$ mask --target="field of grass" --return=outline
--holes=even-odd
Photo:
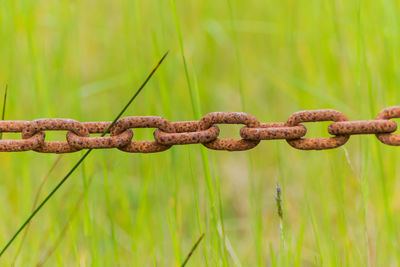
[[[334,108],[341,111],[352,120],[374,118],[379,111],[387,106],[400,104],[400,43],[399,2],[393,0],[379,1],[309,1],[304,0],[264,1],[255,0],[195,1],[116,0],[110,1],[68,1],[0,0],[0,94],[8,86],[5,120],[31,120],[39,118],[71,118],[81,121],[113,120],[162,55],[169,49],[169,55],[146,87],[124,115],[158,115],[174,121],[199,119],[204,114],[215,111],[244,111],[264,122],[284,122],[293,112],[304,109]],[[373,136],[352,136],[343,148],[321,151],[302,151],[293,149],[284,141],[265,141],[249,152],[221,152],[208,150],[199,145],[176,146],[165,152],[154,154],[128,154],[115,149],[94,151],[36,216],[0,259],[0,265],[33,266],[177,266],[181,265],[192,247],[204,232],[204,236],[186,266],[398,266],[400,262],[400,201],[399,148],[383,145]],[[23,152],[0,154],[0,247],[4,246],[38,203],[53,189],[84,152],[60,155]],[[326,123],[306,123],[308,136],[328,136]],[[238,138],[240,126],[221,126],[221,136]],[[134,130],[137,140],[152,140],[153,129]],[[276,185],[281,187],[282,221],[278,215]],[[66,132],[47,132],[47,140],[62,140]],[[19,134],[7,134],[2,137],[20,139]]]

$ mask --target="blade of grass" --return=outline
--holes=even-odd
[[[201,155],[202,159],[205,178],[209,195],[210,209],[211,209],[213,226],[218,241],[216,245],[219,249],[214,251],[220,254],[216,254],[218,259],[221,254],[223,261],[223,266],[228,266],[228,262],[227,258],[226,247],[223,239],[219,236],[218,231],[218,221],[222,215],[217,212],[216,205],[220,205],[216,201],[215,191],[216,191],[212,177],[212,174],[209,166],[210,162],[207,149],[205,147],[201,147]],[[184,68],[188,87],[191,100],[192,108],[195,119],[200,119],[201,113],[201,108],[199,96],[197,83],[197,79],[195,78],[195,85],[193,89],[190,78],[189,71],[185,55],[184,49],[184,45],[180,26],[179,19],[176,7],[175,0],[171,0],[171,3],[173,12],[174,20],[179,42],[180,51]],[[222,207],[218,207],[218,211],[222,210]],[[204,258],[208,258],[207,254]],[[195,72],[194,77],[196,77]]]
[[[103,165],[104,186],[104,194],[106,199],[107,215],[109,220],[110,226],[111,236],[113,249],[114,251],[114,262],[118,265],[120,265],[118,248],[116,234],[115,235],[115,230],[114,221],[112,213],[112,207],[110,197],[107,168],[106,167],[104,163]]]
[[[1,121],[2,120],[6,119],[5,118],[6,101],[7,98],[8,84],[6,84],[4,95],[3,102],[2,117]]]
[[[309,217],[311,222],[313,232],[315,240],[315,244],[317,249],[317,255],[315,255],[315,260],[316,260],[315,264],[321,266],[323,266],[323,257],[322,253],[321,244],[319,233],[317,228],[317,224],[314,216],[313,211],[310,205],[310,201],[308,195],[305,195],[306,205],[306,207],[309,213]]]
[[[39,261],[36,266],[43,266],[47,261],[54,253],[66,235],[69,226],[76,216],[83,202],[85,202],[85,209],[86,209],[85,213],[87,214],[89,213],[86,201],[86,198],[88,194],[88,188],[92,185],[93,175],[87,180],[85,171],[83,171],[82,176],[83,177],[84,189],[81,193],[71,213],[65,223],[55,242],[53,244]],[[107,211],[110,222],[112,239],[113,243],[113,247],[115,252],[115,257],[114,262],[119,266],[119,259],[117,247],[117,241],[115,235],[114,225],[111,213],[111,208],[109,199],[108,184],[108,173],[104,164],[103,166],[104,186],[105,190],[105,194],[107,205]],[[81,166],[84,167],[84,165]]]
[[[82,175],[82,180],[84,191],[83,189],[84,194],[83,201],[84,210],[82,218],[84,227],[84,234],[89,237],[89,249],[91,260],[93,266],[99,266],[98,259],[98,251],[96,245],[97,244],[96,240],[96,236],[94,233],[95,229],[94,228],[94,222],[92,218],[92,214],[89,202],[87,197],[90,185],[87,177],[86,166],[85,162],[83,162],[81,167]],[[57,239],[57,243],[60,243],[65,234],[64,234]],[[70,222],[67,220],[65,226],[66,230]],[[78,213],[75,210],[72,214]],[[55,243],[55,247],[59,246]],[[76,205],[79,205],[79,201]]]
[[[234,19],[233,12],[232,4],[231,4],[230,0],[227,0],[227,3],[229,11],[230,24],[231,28],[234,46],[236,62],[237,81],[238,83],[240,98],[243,112],[246,110],[244,94],[243,85],[242,70],[242,66],[239,46],[238,43],[237,28],[236,23]]]
[[[203,233],[196,242],[191,249],[186,258],[182,264],[181,267],[184,267],[187,263],[190,258],[197,247],[203,238],[204,238],[205,234]]]
[[[57,248],[68,230],[70,223],[74,218],[77,214],[82,202],[87,194],[87,187],[91,185],[93,178],[92,180],[92,175],[88,180],[86,185],[82,192],[81,193],[75,205],[73,210],[69,216],[66,223],[65,224],[58,236],[55,242],[47,251],[44,255],[39,261],[36,266],[39,267],[39,266],[43,266]]]
[[[2,115],[1,120],[4,120],[5,118],[5,117],[6,101],[8,88],[8,84],[6,84],[5,89],[3,102]],[[0,133],[0,141],[2,138],[3,133],[1,131]]]
[[[370,146],[367,142],[369,141],[367,140],[362,144],[364,144],[361,148],[363,152],[364,156],[362,168],[359,175],[360,183],[360,188],[362,199],[362,220],[364,236],[364,244],[365,262],[367,266],[372,266],[372,262],[370,250],[370,241],[368,225],[368,217],[369,213],[368,204],[368,195],[369,183],[367,174],[369,170],[370,164],[369,166],[370,154]]]
[[[260,199],[260,195],[257,189],[260,188],[256,175],[254,175],[253,166],[253,160],[251,154],[247,152],[247,158],[248,172],[250,184],[250,190],[249,202],[251,206],[252,214],[252,221],[254,229],[254,241],[256,249],[257,259],[257,264],[260,266],[265,265],[262,258],[263,250],[262,239],[260,238],[262,235],[262,223]],[[227,0],[227,5],[228,7],[231,32],[235,54],[236,64],[236,71],[237,81],[242,111],[246,113],[246,106],[244,90],[243,85],[243,74],[241,54],[239,45],[239,41],[236,21],[234,17],[234,12],[232,4],[230,0]]]
[[[248,172],[250,184],[250,191],[249,202],[251,206],[252,216],[252,221],[254,229],[254,241],[256,249],[257,259],[257,264],[260,266],[265,265],[262,258],[263,250],[262,239],[260,238],[262,235],[262,223],[260,198],[260,194],[257,189],[260,188],[257,177],[254,173],[253,168],[253,160],[251,154],[247,152],[247,158]],[[236,21],[234,17],[234,12],[232,4],[230,0],[227,0],[227,4],[229,12],[229,17],[234,49],[235,52],[237,81],[239,92],[242,110],[244,112],[246,112],[246,106],[244,90],[243,85],[243,74],[241,54],[239,45],[239,41]]]
[[[58,190],[85,159],[90,153],[93,149],[89,149],[78,161],[72,168],[56,186],[46,197],[40,204],[31,214],[20,227],[3,248],[0,253],[0,257],[1,257],[19,234],[40,210],[48,201]],[[102,137],[106,135],[116,122],[123,114],[133,101],[138,95],[142,90],[151,78],[160,65],[168,54],[168,50],[162,57],[133,96],[131,98],[121,111],[115,118],[110,125],[101,135]]]
[[[44,185],[57,165],[60,161],[62,157],[62,155],[59,155],[52,165],[47,173],[42,180],[41,184],[40,184],[35,196],[31,212],[33,212],[39,200],[39,197]],[[25,241],[27,235],[29,231],[30,223],[29,223],[26,227],[21,241],[18,248],[13,260],[12,266],[14,266],[19,255],[21,251],[23,245]]]
[[[282,189],[280,185],[278,183],[276,186],[276,193],[275,198],[277,209],[277,213],[279,218],[280,238],[280,251],[279,256],[280,264],[284,266],[285,264],[284,260],[285,260],[284,256],[285,252],[285,240],[284,236],[283,217],[282,198]]]
[[[198,101],[196,101],[195,96],[194,90],[193,90],[189,74],[189,72],[185,55],[184,50],[183,40],[178,16],[176,7],[175,0],[171,0],[174,18],[176,29],[178,36],[180,51],[185,72],[186,79],[188,86],[191,101],[193,112],[196,118],[200,117],[201,116],[200,107]]]
[[[227,245],[227,241],[228,239],[225,232],[224,219],[223,212],[223,208],[220,183],[220,178],[218,173],[217,164],[215,158],[215,154],[211,153],[211,160],[214,171],[214,175],[215,187],[217,196],[219,217],[220,217],[220,221],[217,226],[218,232],[220,235],[222,240],[222,244],[224,255],[224,263],[227,267],[229,264],[228,265],[227,250],[228,252]],[[235,255],[231,258],[235,259]],[[234,255],[236,254],[232,254],[230,255]]]

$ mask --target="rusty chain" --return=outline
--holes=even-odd
[[[68,153],[86,149],[118,148],[123,151],[133,153],[151,153],[164,151],[175,145],[194,144],[200,143],[208,148],[216,150],[241,151],[253,148],[259,144],[261,140],[285,139],[292,147],[303,150],[320,150],[336,148],[345,144],[351,135],[362,134],[375,134],[382,143],[395,146],[400,146],[400,134],[393,134],[397,129],[397,123],[391,118],[400,118],[400,105],[383,109],[374,120],[349,121],[343,113],[332,109],[302,111],[292,114],[285,123],[261,123],[254,116],[239,112],[215,112],[205,115],[198,121],[171,122],[164,118],[156,116],[134,116],[121,118],[111,128],[107,137],[90,136],[91,134],[102,133],[110,126],[111,122],[81,122],[70,119],[40,119],[32,121],[0,121],[0,132],[21,132],[22,140],[0,140],[0,152],[11,152],[32,150],[43,153]],[[319,138],[303,138],[308,131],[302,122],[334,121],[328,127],[328,133],[334,136]],[[218,139],[220,132],[217,124],[241,124],[245,126],[240,129],[241,139]],[[132,128],[154,128],[154,141],[132,141],[134,134]],[[66,141],[45,141],[45,131],[68,131],[66,135]]]

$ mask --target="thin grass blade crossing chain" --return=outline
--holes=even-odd
[[[6,103],[7,97],[8,86],[6,83],[5,91],[4,92],[3,105],[1,119],[3,122],[5,118]],[[0,133],[0,141],[2,138],[3,133],[1,131]]]
[[[15,123],[11,123],[11,127],[4,131],[2,127],[5,125],[0,126],[0,132],[15,132],[16,128],[15,127],[24,131],[22,135],[26,134],[29,135],[31,130],[40,132],[33,135],[27,140],[37,140],[35,136],[43,136],[43,141],[42,145],[45,145],[44,138],[45,134],[41,131],[45,129],[60,130],[65,130],[70,129],[83,133],[88,130],[79,126],[79,122],[67,119],[61,119],[61,121],[50,121],[50,123],[46,123],[47,120],[37,120],[32,123],[19,122]],[[47,202],[65,182],[70,176],[79,166],[90,153],[93,149],[89,149],[85,153],[65,176],[37,207],[25,221],[11,238],[0,252],[0,258],[19,234]],[[168,54],[168,52],[166,52],[159,61],[136,92],[130,99],[113,121],[98,125],[97,133],[102,133],[100,138],[104,138],[105,136],[121,117],[128,107],[139,94],[151,78]],[[64,142],[59,142],[49,142],[48,148],[52,150],[55,146],[58,149],[64,149],[69,146]],[[6,147],[8,143],[14,148],[18,146],[12,144],[14,140],[0,140],[1,142],[0,147]],[[44,148],[34,147],[41,152],[46,152]],[[28,141],[27,144],[21,144],[21,146],[27,145],[31,147]],[[25,128],[19,128],[23,125],[28,126]],[[24,151],[23,149],[21,150],[13,150],[16,151]],[[27,139],[18,141],[26,141]],[[36,141],[32,142],[36,145]],[[0,152],[4,150],[0,148]]]
[[[7,132],[21,132],[23,140],[0,140],[0,152],[12,152],[32,150],[43,153],[70,153],[85,149],[95,149],[116,148],[123,151],[133,153],[152,153],[164,151],[175,145],[196,144],[200,143],[210,149],[218,150],[239,151],[251,149],[257,146],[262,140],[285,139],[292,147],[303,150],[320,150],[336,148],[345,144],[349,139],[351,135],[368,134],[375,134],[382,143],[394,146],[400,146],[400,134],[393,134],[397,129],[397,123],[391,118],[400,118],[400,106],[389,107],[381,111],[374,120],[349,121],[343,113],[331,109],[299,111],[293,114],[284,122],[278,123],[262,123],[252,115],[240,112],[215,112],[207,114],[198,121],[183,121],[173,122],[158,116],[133,116],[121,118],[121,116],[131,102],[131,100],[113,122],[80,122],[70,119],[40,119],[32,121],[0,121],[0,133]],[[334,121],[328,127],[328,132],[333,137],[315,138],[302,138],[307,134],[307,129],[302,122]],[[241,124],[245,125],[240,130],[241,139],[222,139],[218,138],[220,131],[217,124]],[[155,128],[153,141],[133,141],[134,134],[132,130],[136,128]],[[67,130],[66,141],[45,141],[45,130]],[[90,137],[94,133],[102,133],[101,137]],[[109,132],[111,136],[104,136]],[[139,90],[134,97],[141,91]]]

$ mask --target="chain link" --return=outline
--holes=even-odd
[[[21,140],[0,140],[0,152],[12,152],[27,151],[32,150],[37,148],[43,144],[45,139],[45,132],[40,132],[35,134],[28,138]],[[0,132],[22,132],[30,123],[29,121],[0,121]]]
[[[102,133],[107,130],[111,122],[81,122],[70,119],[40,119],[32,121],[0,121],[0,132],[22,133],[22,140],[0,140],[0,152],[11,152],[32,150],[43,153],[70,153],[85,149],[117,148],[123,151],[133,153],[152,153],[164,151],[174,145],[195,144],[201,143],[208,148],[216,150],[239,151],[251,149],[258,145],[261,140],[284,139],[293,147],[302,150],[319,150],[336,148],[345,144],[351,135],[364,134],[375,134],[382,143],[394,146],[400,146],[400,134],[393,134],[397,129],[397,123],[391,118],[400,118],[400,105],[383,109],[374,120],[349,121],[345,115],[338,111],[329,109],[300,111],[291,115],[285,123],[260,123],[257,118],[249,114],[238,112],[215,112],[207,114],[198,121],[189,121],[171,122],[164,118],[156,116],[134,116],[121,118],[111,128],[108,136],[99,137],[89,135]],[[333,137],[311,138],[304,138],[308,130],[303,122],[334,121],[328,127],[328,132]],[[240,130],[241,139],[219,139],[220,130],[217,124],[240,124],[244,125]],[[146,141],[133,141],[135,128],[154,128],[154,140]],[[66,135],[66,141],[45,141],[45,131],[68,131]]]
[[[376,133],[377,138],[383,143],[389,145],[395,146],[399,146],[400,144],[400,134],[391,134],[390,132],[386,133],[382,132],[380,133]],[[389,120],[392,118],[400,118],[400,106],[393,106],[395,107],[390,107],[383,110],[377,115],[376,120]]]
[[[321,110],[302,111],[292,114],[286,122],[285,126],[295,126],[302,122],[334,121],[348,121],[347,117],[342,113],[338,111],[329,109]],[[303,150],[317,150],[330,149],[338,147],[343,145],[349,140],[349,135],[337,135],[333,137],[323,138],[313,138],[305,139],[301,138],[297,139],[287,139],[287,141],[292,147]]]
[[[172,133],[163,132],[162,130],[158,129],[154,132],[154,137],[157,143],[165,145],[179,145],[188,144],[207,143],[217,139],[219,132],[219,128],[215,125],[213,125],[209,128],[204,130],[200,130],[200,121],[185,121],[183,122],[174,122],[170,124],[174,127],[174,132]]]
[[[202,117],[200,121],[201,129],[206,129],[210,127],[215,124],[243,124],[251,128],[260,126],[260,122],[252,115],[240,112],[214,112],[206,115]],[[207,143],[203,143],[203,145],[210,149],[217,150],[237,151],[241,151],[248,150],[253,148],[259,144],[260,140],[234,139],[221,139],[217,138],[212,141]]]
[[[22,138],[25,139],[30,138],[38,133],[43,133],[45,137],[45,133],[42,131],[49,130],[55,130],[57,131],[62,130],[66,130],[71,131],[78,135],[83,136],[89,136],[89,131],[79,122],[75,120],[69,119],[38,119],[29,123],[22,131]],[[69,153],[78,151],[80,149],[70,145],[67,141],[52,141],[48,142],[44,141],[40,146],[32,150],[43,153]]]
[[[156,128],[161,130],[165,132],[174,132],[174,128],[168,120],[164,118],[156,116],[132,116],[128,117],[122,118],[115,123],[113,127],[110,131],[112,137],[119,134],[127,129],[140,128]],[[118,149],[126,152],[135,153],[152,153],[165,151],[171,147],[171,145],[167,145],[161,144],[155,141],[131,141],[129,144]]]
[[[246,126],[241,128],[240,134],[243,139],[252,140],[263,140],[284,139],[297,139],[302,137],[306,135],[307,129],[302,125],[286,127],[284,123],[261,123],[255,128],[251,128]]]

